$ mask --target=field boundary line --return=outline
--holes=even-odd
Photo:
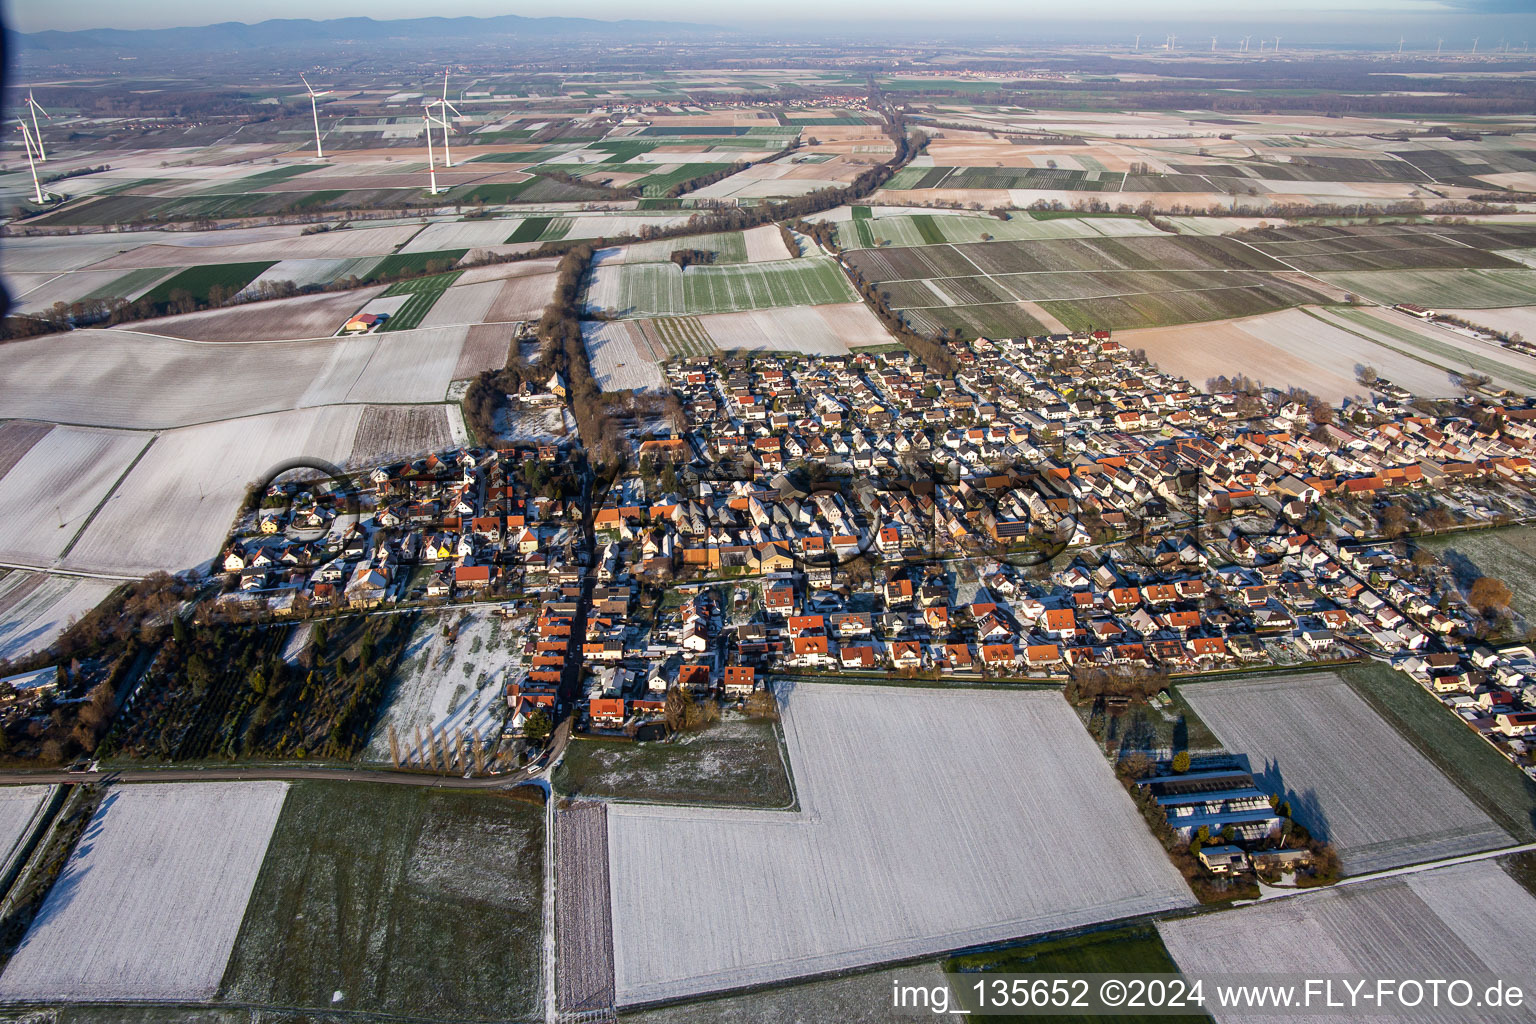
[[[83,534],[89,527],[100,511],[114,495],[123,482],[138,465],[160,435],[156,433],[143,446],[107,491],[101,500],[87,515],[79,528],[58,555],[56,560],[61,561],[68,556]]]

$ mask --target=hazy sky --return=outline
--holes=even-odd
[[[12,28],[22,31],[92,28],[149,28],[195,25],[234,20],[251,22],[272,18],[329,18],[360,16],[387,19],[425,16],[558,15],[603,19],[646,18],[725,24],[822,21],[848,22],[870,17],[879,22],[934,19],[936,8],[927,0],[742,0],[730,4],[685,0],[653,0],[639,8],[630,0],[575,0],[557,5],[496,0],[454,0],[429,5],[413,0],[264,0],[252,5],[212,5],[203,0],[10,0],[0,7]],[[1075,21],[1092,18],[1144,23],[1161,19],[1231,23],[1246,21],[1370,22],[1380,19],[1395,32],[1391,18],[1404,18],[1409,25],[1426,17],[1454,15],[1470,22],[1470,14],[1532,14],[1536,0],[1355,0],[1345,3],[1326,0],[1283,0],[1258,5],[1225,0],[1078,0],[1066,6],[1054,0],[953,0],[942,8],[946,24],[962,19],[1019,21],[1069,16]]]

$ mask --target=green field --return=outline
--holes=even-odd
[[[462,273],[455,271],[447,273],[397,282],[384,291],[380,296],[411,295],[410,299],[377,330],[381,332],[413,329],[419,325],[432,307],[447,289]]]
[[[261,187],[285,181],[291,178],[327,166],[323,164],[298,164],[272,167],[245,177],[215,185],[202,190],[198,194],[204,195],[223,194],[239,194],[251,192]]]
[[[643,196],[655,198],[664,197],[673,187],[714,172],[727,165],[712,163],[684,163],[669,171],[649,174],[633,183],[630,187],[641,188]]]
[[[506,244],[512,244],[524,242],[537,241],[554,218],[550,217],[529,217],[521,222],[515,231],[505,240]]]
[[[739,720],[722,721],[697,733],[684,734],[665,742],[640,743],[579,738],[570,744],[552,779],[557,793],[563,796],[589,796],[659,802],[786,808],[795,800],[774,722]]]
[[[220,1001],[323,1011],[413,1016],[444,1021],[532,1019],[539,1007],[544,812],[539,806],[496,794],[350,782],[293,783],[274,833],[221,985]]]
[[[454,265],[467,253],[467,248],[426,252],[398,253],[383,257],[369,272],[365,283],[403,274],[419,274],[429,269],[429,264],[442,264],[445,269]]]
[[[1031,974],[1054,975],[1089,974],[1174,974],[1180,970],[1153,925],[1133,925],[1127,927],[1058,939],[1052,939],[999,950],[958,955],[945,962],[945,972],[977,976],[976,981],[988,974]],[[1141,1015],[1126,1013],[1107,1018],[1088,1015],[1052,1015],[1047,1018],[1027,1016],[989,1014],[980,1019],[1003,1021],[1049,1020],[1059,1022],[1092,1022],[1111,1019],[1117,1022],[1208,1022],[1211,1018],[1205,1014],[1181,1015]],[[975,1010],[975,994],[967,979],[952,986],[964,1005]]]
[[[226,296],[234,295],[277,261],[259,261],[257,262],[214,264],[187,268],[147,292],[143,298],[155,303],[168,302],[177,291],[185,291],[201,302],[208,302],[210,289],[217,285],[224,287]]]
[[[1320,274],[1321,278],[1336,286],[1365,296],[1383,304],[1414,303],[1432,308],[1487,308],[1536,304],[1536,269],[1470,269],[1466,270],[1407,270]]]
[[[887,184],[885,188],[926,189],[936,188],[984,190],[1033,189],[1099,192],[1115,192],[1121,189],[1125,176],[1119,172],[1107,172],[1027,167],[973,167],[936,166],[910,169],[923,171],[922,176],[908,176]]]
[[[1501,826],[1522,843],[1536,841],[1536,782],[1528,778],[1436,698],[1404,674],[1377,662],[1346,666],[1338,675],[1366,702]]]
[[[649,263],[600,268],[589,294],[589,302],[597,308],[614,310],[623,316],[691,315],[776,307],[854,302],[858,299],[837,263],[827,258],[806,258],[788,261],[724,266],[694,266],[685,271],[671,263]]]

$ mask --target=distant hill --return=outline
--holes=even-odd
[[[22,33],[6,32],[7,44],[18,52],[62,54],[81,51],[131,54],[161,52],[218,51],[353,45],[398,46],[462,41],[479,45],[562,39],[647,41],[692,38],[725,34],[721,27],[679,22],[629,20],[613,21],[554,17],[532,18],[509,15],[484,18],[465,17],[386,20],[358,17],[326,20],[274,19],[252,24],[228,22],[207,26],[132,30],[100,29]]]

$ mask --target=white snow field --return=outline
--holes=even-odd
[[[0,478],[0,522],[6,525],[0,533],[0,558],[22,564],[44,567],[60,556],[141,451],[151,442],[151,436],[143,433],[60,426],[48,432]]]
[[[1165,920],[1157,924],[1165,945],[1183,973],[1197,975],[1275,972],[1391,979],[1494,978],[1521,986],[1528,996],[1536,982],[1536,962],[1529,953],[1536,945],[1536,899],[1491,859],[1339,886],[1220,913]],[[1431,1009],[1427,1004],[1403,1013],[1366,1012],[1359,1020],[1412,1022],[1532,1020],[1528,1005],[1516,1011]],[[1282,1015],[1219,1008],[1207,1003],[1219,1024],[1283,1020],[1289,1024],[1325,1024],[1350,1019],[1348,1013],[1287,1010]],[[1486,983],[1475,986],[1480,998]]]
[[[28,785],[0,787],[0,867],[8,867],[22,846],[25,839],[43,808],[43,804],[53,787],[46,785]]]
[[[1190,905],[1194,899],[1111,772],[1111,768],[1059,693],[911,689],[802,682],[784,697],[784,730],[800,811],[784,812],[610,804],[608,825],[617,1002],[623,1005],[780,981]]]
[[[262,782],[124,785],[112,787],[0,979],[0,1001],[205,1000],[215,995],[286,795],[286,783]]]
[[[352,451],[364,406],[351,405],[309,409],[222,421],[169,431],[158,435],[137,464],[105,502],[64,560],[67,567],[92,571],[140,575],[160,569],[177,572],[214,558],[249,485],[283,461],[305,455],[340,466]]]
[[[50,646],[72,620],[82,616],[102,601],[118,584],[114,581],[19,571],[13,571],[0,578],[0,659],[13,660]]]
[[[1180,692],[1230,753],[1247,756],[1259,786],[1291,802],[1294,816],[1314,834],[1335,844],[1346,872],[1357,874],[1496,848],[1513,841],[1336,675],[1326,673],[1212,682],[1181,686]]]
[[[8,371],[0,380],[0,416],[138,429],[166,428],[316,405],[366,402],[401,403],[442,401],[455,370],[469,327],[459,326],[310,341],[258,343],[191,342],[123,331],[81,330],[61,336],[15,342],[7,346]]]

